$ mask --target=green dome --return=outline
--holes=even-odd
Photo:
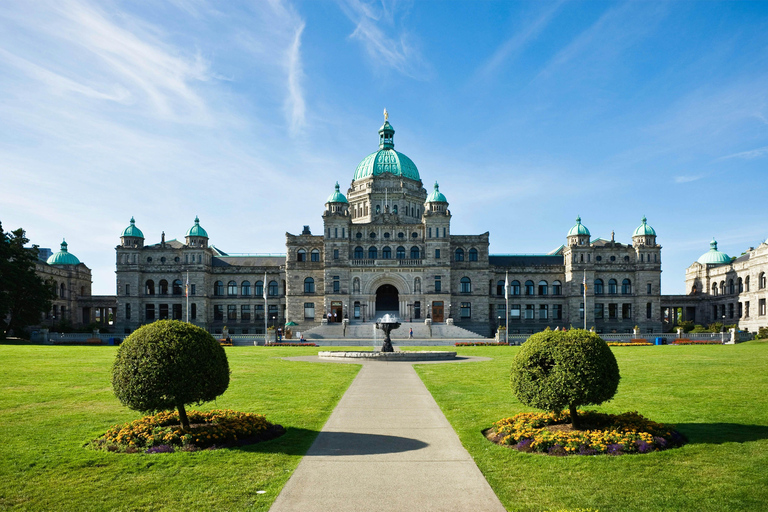
[[[437,182],[435,182],[434,189],[427,198],[426,202],[443,202],[447,203],[447,199],[439,190],[439,186]]]
[[[642,224],[634,231],[633,236],[656,236],[656,232],[651,226],[647,224],[647,220],[644,215],[642,219]]]
[[[697,262],[706,265],[714,265],[731,264],[731,258],[725,253],[717,250],[717,243],[714,237],[710,243],[710,250],[698,258]]]
[[[576,220],[577,223],[570,229],[567,236],[571,236],[584,235],[590,236],[590,232],[585,226],[581,224],[581,219],[579,215]]]
[[[371,176],[377,176],[387,173],[415,180],[420,181],[419,173],[416,166],[411,159],[405,155],[394,150],[394,144],[393,139],[395,131],[386,119],[384,125],[379,129],[380,143],[380,149],[364,158],[357,167],[354,177],[354,181]]]
[[[121,237],[130,237],[145,238],[141,230],[135,226],[135,221],[133,216],[130,221],[130,225],[122,231]]]
[[[67,244],[65,240],[63,240],[61,246],[61,250],[51,256],[47,260],[48,265],[79,265],[80,263],[79,259],[75,256],[67,251]]]
[[[208,238],[207,232],[200,226],[199,222],[199,218],[196,216],[195,220],[195,224],[189,229],[185,236],[188,237],[201,237]]]
[[[336,182],[335,187],[335,192],[328,197],[326,203],[348,203],[348,201],[344,195],[340,191],[338,182]]]

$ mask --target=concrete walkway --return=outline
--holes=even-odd
[[[275,512],[293,511],[302,512],[323,511],[501,511],[505,510],[486,481],[410,363],[373,362],[366,362],[271,508]],[[295,358],[307,360],[318,358]]]

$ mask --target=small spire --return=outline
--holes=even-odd
[[[383,111],[385,122],[388,121],[388,112],[386,108],[384,108],[384,113]]]
[[[195,224],[199,224],[199,219],[197,215],[196,214],[195,221],[194,220]]]
[[[335,190],[336,192],[340,192],[340,187],[338,181],[337,181],[335,185]]]
[[[646,224],[647,222],[646,216],[644,215],[643,214],[642,220],[642,224]]]
[[[61,251],[63,252],[67,252],[67,247],[68,245],[64,238],[61,244]]]
[[[577,216],[576,220],[577,224],[581,224],[581,219],[580,215],[577,215]]]
[[[434,186],[434,190],[437,191],[439,191],[439,186],[437,181],[436,181]]]
[[[611,236],[611,241],[612,243],[615,242],[615,233],[612,229]]]
[[[711,242],[710,241],[710,246],[711,250],[717,250],[717,243],[714,237],[713,238]]]
[[[135,224],[135,220],[133,216],[132,216],[130,220],[130,224]]]

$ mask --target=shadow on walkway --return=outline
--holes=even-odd
[[[419,450],[428,447],[427,443],[414,439],[395,436],[345,432],[321,432],[312,448],[306,456],[338,456],[388,454]]]
[[[677,430],[684,434],[688,439],[690,444],[720,444],[728,442],[734,442],[741,443],[755,441],[764,439],[768,439],[768,426],[756,425],[748,425],[729,423],[678,423],[676,426]]]

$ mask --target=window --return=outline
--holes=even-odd
[[[646,304],[646,317],[647,319],[651,319],[652,317],[652,302],[651,304],[650,302]]]
[[[432,238],[432,229],[430,226],[428,229],[428,238]]]
[[[762,272],[759,276],[759,289],[763,289],[766,288],[766,276],[765,272]]]
[[[460,281],[460,292],[463,293],[471,293],[471,281],[469,277],[463,277]]]
[[[728,293],[730,294],[734,294],[735,292],[735,287],[733,279],[729,279],[728,284]]]
[[[529,320],[534,319],[534,305],[526,305],[525,314],[525,319]]]
[[[546,304],[540,304],[539,307],[539,319],[542,320],[547,320],[548,318],[548,305]]]
[[[764,297],[763,299],[759,299],[759,315],[761,316],[765,316],[766,314],[766,300]]]
[[[650,295],[652,294],[652,283],[647,283],[647,294]]]
[[[469,251],[469,261],[478,261],[478,252],[475,248],[471,248]]]
[[[744,305],[744,309],[745,317],[747,318],[749,317],[750,309],[750,303],[749,301],[745,301]]]
[[[263,282],[258,280],[255,284],[254,295],[258,297],[262,297],[264,293],[263,286]]]
[[[313,320],[315,317],[315,307],[314,303],[310,302],[306,303],[304,303],[304,318],[306,319]]]
[[[625,319],[629,319],[632,317],[631,312],[631,306],[633,306],[629,303],[626,303],[622,304],[622,318]]]
[[[498,296],[502,296],[504,295],[505,281],[501,280],[499,280],[498,282],[497,280],[496,291],[496,295]]]
[[[435,282],[434,286],[435,288],[435,292],[441,292],[441,276],[435,276]]]
[[[340,277],[338,276],[333,276],[333,284],[332,282],[333,288],[333,293],[340,293]]]
[[[382,258],[385,259],[391,259],[392,255],[392,252],[390,247],[389,246],[385,246],[382,250]]]
[[[236,282],[234,281],[229,281],[227,285],[227,295],[230,296],[235,296],[237,295],[238,287]]]
[[[743,314],[743,305],[740,301],[738,304],[738,318],[742,318]]]
[[[743,279],[740,277],[739,276],[737,283],[738,289],[738,293],[742,293],[744,290]]]
[[[303,249],[299,249],[297,252],[297,260],[298,262],[302,262],[306,261],[306,251]]]
[[[726,294],[726,290],[725,281],[721,281],[720,284],[720,293],[721,295],[725,295]]]
[[[415,320],[416,319],[420,319],[421,317],[421,302],[419,301],[415,301],[414,304],[414,308],[413,312]]]
[[[458,262],[464,261],[464,253],[463,249],[459,248],[455,250],[455,261]]]
[[[154,281],[152,280],[147,280],[145,284],[145,294],[148,295],[155,295],[155,288]]]
[[[555,320],[561,320],[562,318],[562,305],[560,304],[554,304],[553,307],[552,318]]]
[[[471,303],[469,302],[461,302],[460,305],[460,315],[462,319],[467,319],[471,318]]]
[[[354,317],[355,319],[359,319],[361,315],[360,314],[361,309],[360,302],[356,301],[354,303],[353,311]]]
[[[251,286],[249,281],[243,281],[241,284],[241,295],[244,296],[250,296],[251,292]]]
[[[230,321],[235,321],[237,318],[237,309],[236,305],[228,305],[227,308],[227,319]]]
[[[435,249],[435,259],[440,259],[440,249]]]
[[[584,319],[585,311],[585,306],[583,302],[581,302],[579,308],[579,317],[580,319]]]
[[[608,304],[608,315],[609,319],[616,319],[618,315],[617,313],[618,311],[617,304]]]
[[[223,296],[224,294],[224,286],[222,281],[216,281],[214,285],[214,296]]]
[[[750,284],[750,278],[748,275],[744,280],[744,290],[745,292],[749,292]]]
[[[196,304],[194,303],[193,302],[190,306],[190,318],[194,320],[195,318],[196,320]]]
[[[525,282],[525,295],[529,296],[533,296],[534,294],[534,285],[533,281],[529,280]]]
[[[251,310],[250,305],[241,305],[241,316],[240,316],[242,321],[250,321],[251,315]]]
[[[521,306],[519,305],[511,305],[510,310],[510,318],[514,320],[519,320],[521,317]]]
[[[595,306],[594,311],[594,315],[596,320],[603,319],[604,315],[604,306],[605,305],[596,303]]]
[[[610,278],[608,287],[609,285],[608,293],[614,295],[612,294],[617,294],[617,282],[615,279],[611,279]]]
[[[519,296],[521,291],[520,282],[516,280],[515,280],[511,282],[510,287],[510,295]]]
[[[393,208],[393,212],[394,214],[398,214],[398,205],[394,205]]]
[[[310,260],[313,262],[319,262],[320,260],[320,253],[318,249],[313,249],[311,252],[310,256]]]
[[[169,313],[168,304],[160,304],[159,307],[159,313],[158,318],[162,320],[168,319],[169,317]]]
[[[716,283],[713,283],[712,286],[712,295],[715,296],[718,294],[718,288]]]
[[[604,294],[604,284],[602,279],[596,279],[594,282],[594,294],[596,295],[600,295]]]
[[[402,246],[398,246],[396,250],[396,258],[399,259],[405,259],[405,248]]]
[[[147,304],[145,307],[145,317],[146,321],[154,321],[155,319],[155,308],[154,304]]]
[[[627,295],[631,294],[632,292],[631,281],[628,279],[624,279],[622,282],[622,294]]]
[[[416,246],[413,246],[410,251],[410,258],[413,259],[420,259],[420,248]]]
[[[729,318],[733,319],[735,314],[735,310],[734,305],[733,303],[729,303],[728,306],[728,312]]]
[[[548,285],[547,281],[543,280],[538,283],[538,294],[541,295],[548,295]]]
[[[182,318],[182,304],[173,304],[172,309],[172,319],[177,320],[181,320]]]
[[[268,289],[268,296],[278,296],[278,286],[277,281],[273,281],[275,280],[269,282]]]
[[[552,285],[552,294],[555,295],[561,295],[562,293],[562,285],[560,281],[559,280],[555,280]]]
[[[125,307],[125,318],[129,320],[131,319],[131,304],[126,304]]]
[[[363,259],[364,257],[364,251],[362,247],[358,246],[354,248],[354,259]]]
[[[334,260],[338,260],[339,258],[339,249],[333,249],[333,258]]]
[[[161,295],[168,295],[168,283],[166,280],[162,280],[158,283],[159,293]]]
[[[314,279],[311,277],[307,277],[304,281],[304,293],[314,293],[315,291],[315,286]]]
[[[128,296],[130,295],[130,284],[126,284],[125,287],[125,295]],[[81,293],[81,295],[85,295],[83,294]]]
[[[378,256],[376,247],[373,246],[368,249],[368,259],[377,259]]]

